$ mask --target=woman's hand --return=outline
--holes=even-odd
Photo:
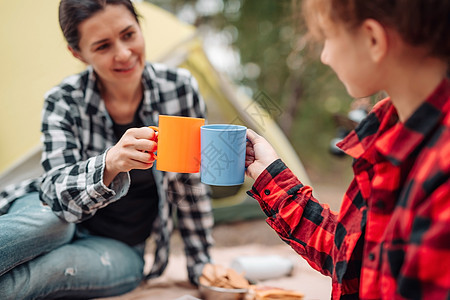
[[[127,172],[133,169],[147,169],[151,168],[155,159],[153,152],[157,150],[156,138],[157,134],[150,127],[142,127],[140,128],[132,128],[127,130],[117,144],[114,146],[107,152],[106,157],[104,176],[104,183],[107,187],[111,183],[115,176],[122,172]]]
[[[261,173],[273,162],[279,158],[277,154],[270,144],[262,137],[257,134],[252,130],[248,128],[247,133],[246,157],[245,166],[247,167],[246,174],[250,177],[256,180]]]

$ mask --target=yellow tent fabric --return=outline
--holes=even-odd
[[[65,42],[58,24],[58,8],[59,0],[47,0],[43,1],[29,0],[0,1],[0,36],[3,44],[0,50],[0,102],[1,106],[0,115],[0,172],[12,165],[23,156],[39,145],[41,109],[44,95],[51,87],[60,82],[62,78],[83,69],[84,65],[77,60],[67,51]],[[156,61],[179,43],[195,34],[195,28],[181,23],[172,15],[147,3],[137,3],[137,9],[144,18],[142,24],[147,42],[147,59]]]
[[[0,36],[2,40],[2,46],[0,50],[0,63],[2,67],[0,73],[0,101],[1,105],[0,116],[1,123],[0,130],[0,170],[10,165],[39,143],[40,112],[42,107],[44,93],[64,76],[81,68],[74,60],[70,58],[61,35],[58,31],[56,1],[39,1],[28,0],[24,1],[0,1]]]
[[[0,115],[0,187],[8,179],[26,177],[29,167],[23,163],[32,160],[36,163],[39,159],[40,118],[44,94],[64,77],[84,69],[84,65],[70,55],[59,27],[57,15],[59,0],[17,0],[0,2],[0,35],[3,46],[0,50],[0,102],[1,106]],[[172,14],[146,2],[140,2],[135,5],[142,18],[141,23],[146,40],[146,54],[148,60],[163,62],[173,66],[179,66],[189,69],[199,82],[200,91],[207,105],[209,123],[230,123],[243,124],[265,136],[274,146],[282,158],[305,183],[309,183],[306,173],[298,157],[287,139],[268,113],[263,110],[260,102],[238,93],[236,87],[226,78],[214,69],[202,48],[201,39],[197,36],[195,27],[182,23]],[[251,183],[247,182],[242,188],[247,189]]]

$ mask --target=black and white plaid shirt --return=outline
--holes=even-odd
[[[95,74],[90,66],[84,72],[69,77],[48,92],[44,103],[42,127],[43,153],[41,162],[45,172],[41,178],[23,182],[19,185],[7,187],[0,195],[0,214],[6,213],[12,201],[32,190],[40,191],[41,200],[48,204],[58,216],[70,222],[80,222],[94,215],[97,210],[119,199],[126,194],[130,185],[130,177],[128,173],[120,173],[107,188],[103,183],[106,151],[117,142],[113,130],[113,123],[98,92]],[[155,259],[148,278],[159,276],[164,270],[168,261],[170,235],[173,227],[171,215],[176,212],[177,218],[177,225],[184,240],[188,271],[190,280],[195,280],[200,274],[204,264],[210,261],[208,250],[212,244],[211,232],[213,224],[211,204],[207,188],[199,181],[199,174],[182,174],[163,172],[155,170],[154,175],[160,198],[159,213],[152,235],[156,243]],[[163,65],[148,63],[143,73],[144,98],[139,115],[145,125],[156,125],[160,114],[205,118],[206,107],[198,92],[197,83],[188,71],[183,69],[170,69]]]

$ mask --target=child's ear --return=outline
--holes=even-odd
[[[372,58],[374,62],[378,62],[383,59],[386,55],[388,50],[389,45],[388,40],[388,33],[385,27],[383,26],[377,21],[373,19],[366,19],[362,24],[361,28],[366,38],[367,44],[369,51],[369,53]]]
[[[84,63],[86,63],[86,62],[82,56],[79,52],[80,51],[78,51],[74,49],[70,46],[68,45],[67,47],[68,49],[74,57],[78,59]]]

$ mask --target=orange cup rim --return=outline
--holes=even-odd
[[[190,119],[205,120],[204,118],[190,117],[182,116],[166,115],[159,115],[159,117],[177,118],[182,119]]]

